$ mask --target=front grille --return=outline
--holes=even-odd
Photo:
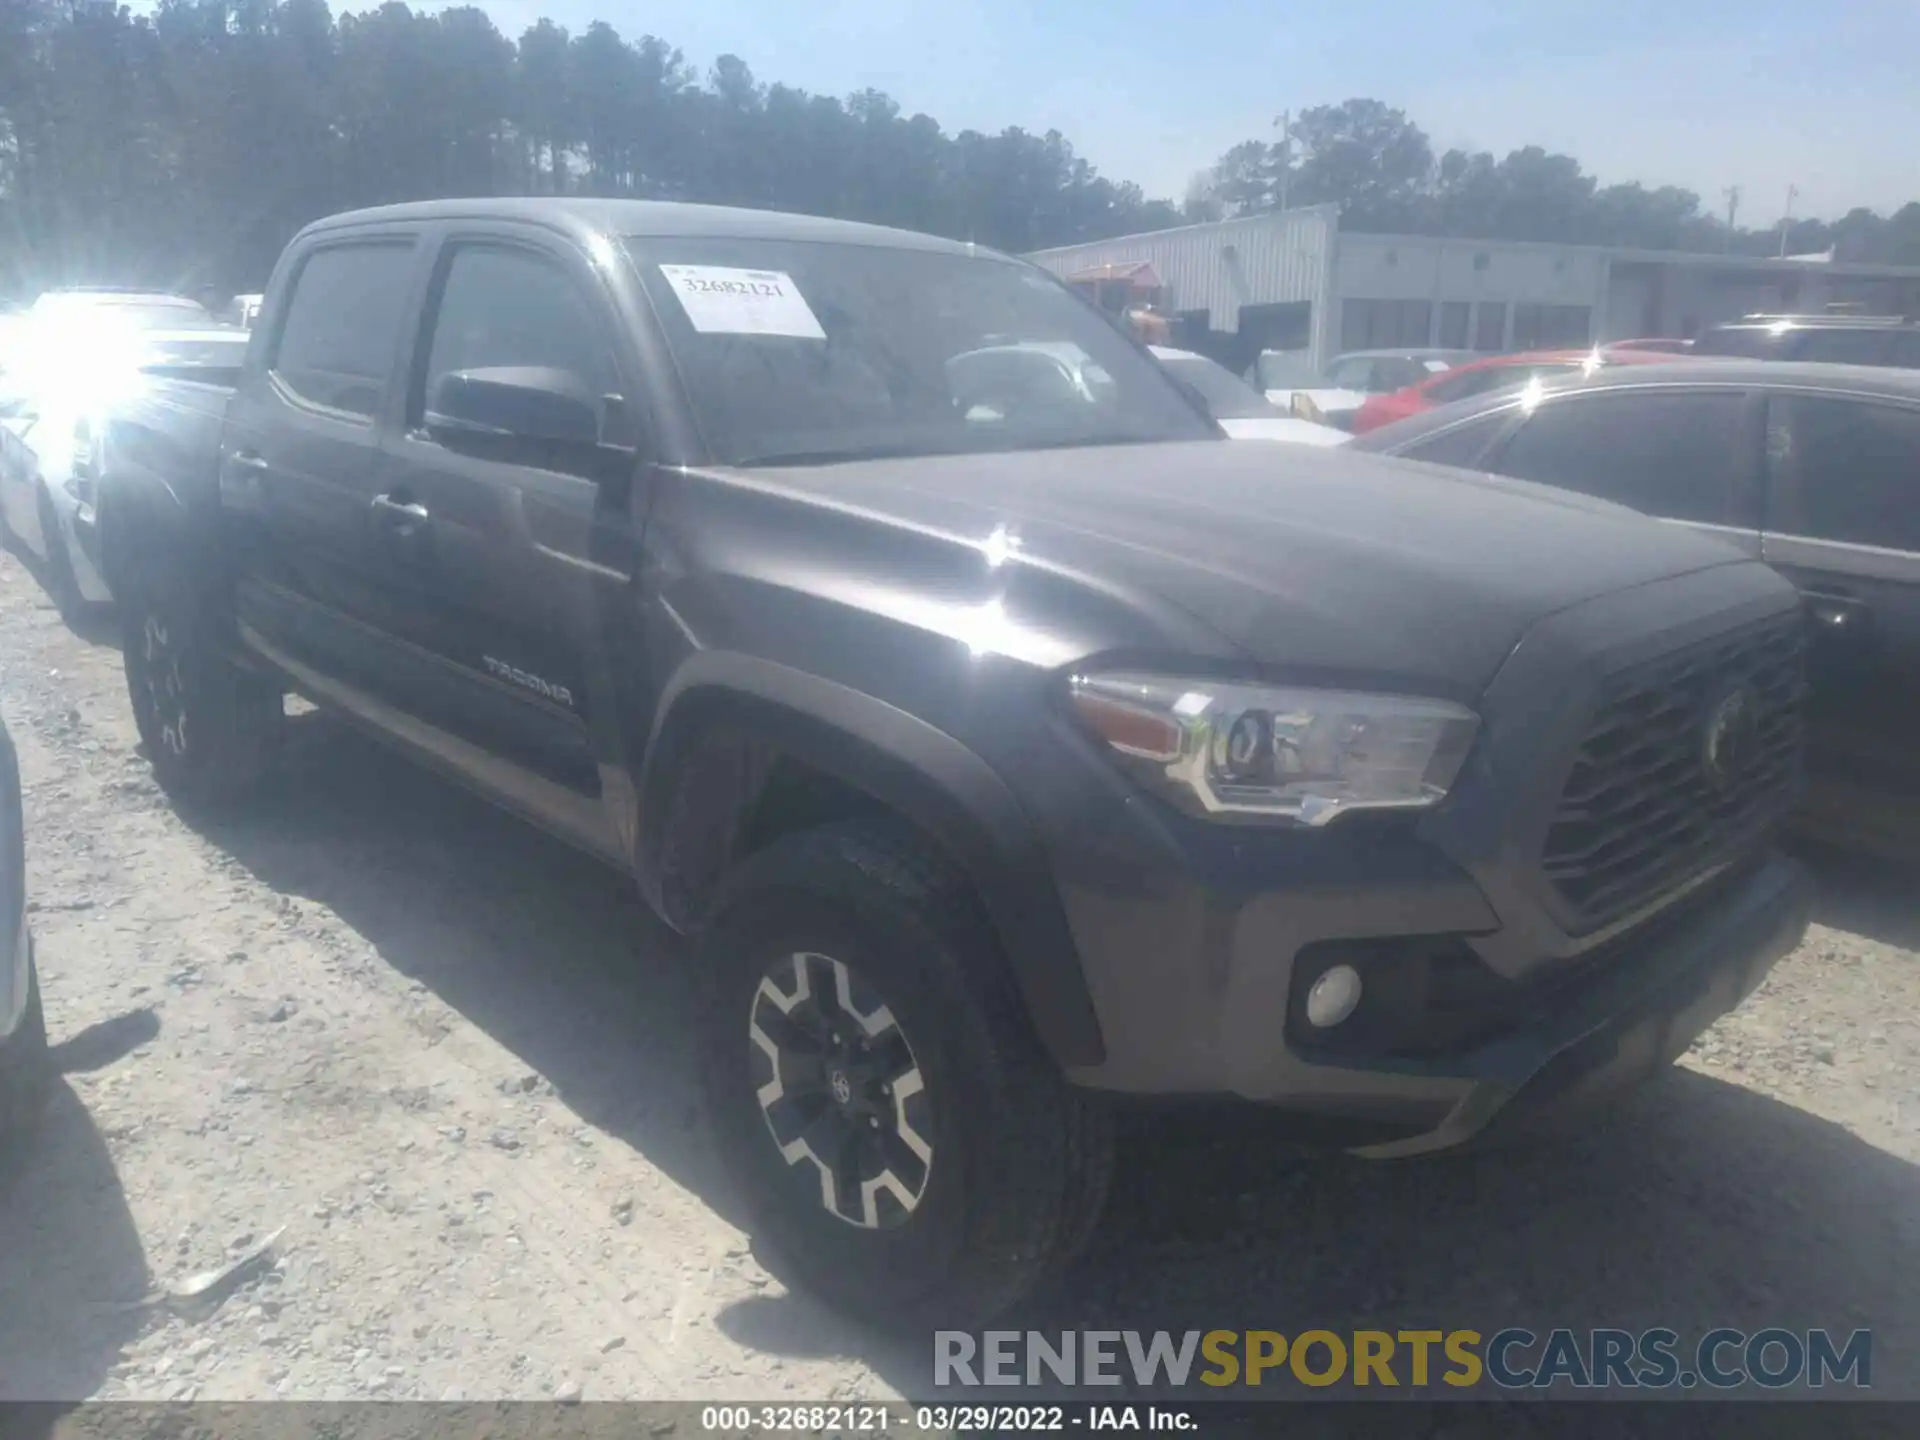
[[[1796,799],[1800,776],[1805,637],[1802,620],[1796,615],[1736,630],[1626,670],[1608,681],[1580,747],[1543,847],[1546,877],[1584,929],[1594,928],[1742,850],[1783,816]],[[1744,687],[1755,715],[1754,742],[1738,764],[1716,779],[1706,762],[1708,720],[1721,699]]]

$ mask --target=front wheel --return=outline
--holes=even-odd
[[[137,726],[159,784],[176,802],[193,807],[219,807],[239,800],[269,768],[283,727],[282,692],[265,680],[240,668],[228,656],[212,602],[185,583],[142,583],[123,599],[123,657],[128,688]]]
[[[839,1308],[883,1323],[970,1326],[1002,1312],[1056,1272],[1090,1235],[1110,1174],[1111,1130],[1098,1100],[1065,1084],[1039,1047],[993,938],[957,877],[910,838],[862,827],[832,826],[787,838],[755,857],[726,885],[707,942],[701,1041],[710,1110],[722,1155],[742,1193],[753,1227],[797,1279]]]

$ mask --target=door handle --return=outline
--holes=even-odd
[[[238,486],[256,486],[272,467],[262,455],[257,455],[247,448],[229,452],[227,456],[227,473]]]
[[[426,507],[416,502],[399,500],[388,493],[375,496],[370,505],[377,520],[403,537],[415,533],[429,522],[430,514]]]

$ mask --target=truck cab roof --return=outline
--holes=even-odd
[[[781,212],[690,203],[585,197],[497,197],[414,202],[347,212],[318,221],[301,232],[302,238],[333,230],[404,224],[430,224],[461,221],[500,221],[542,226],[582,237],[586,235],[652,237],[693,236],[839,243],[982,256],[1000,254],[986,247],[878,225]]]

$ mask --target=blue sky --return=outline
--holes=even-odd
[[[837,94],[872,85],[948,129],[1059,128],[1102,172],[1178,199],[1190,175],[1240,139],[1268,135],[1276,113],[1364,94],[1406,109],[1441,149],[1458,144],[1498,152],[1534,142],[1575,155],[1602,179],[1685,184],[1719,211],[1725,186],[1742,186],[1742,223],[1777,222],[1790,183],[1800,190],[1794,213],[1833,216],[1858,203],[1886,210],[1920,196],[1920,5],[1911,0],[1532,0],[1327,0],[1308,6],[1277,0],[652,0],[640,7],[609,0],[492,0],[482,5],[510,37],[543,14],[576,31],[598,17],[631,39],[649,31],[675,44],[703,71],[720,52],[740,53],[759,77]]]

